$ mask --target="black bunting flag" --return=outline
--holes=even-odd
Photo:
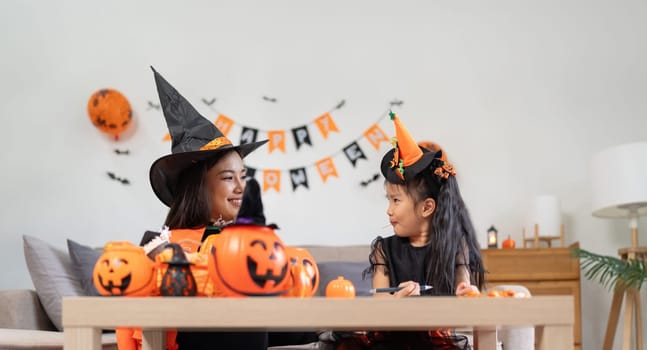
[[[247,127],[243,127],[241,134],[240,143],[240,144],[244,144],[256,142],[258,134],[258,129],[251,128]]]
[[[366,155],[364,153],[357,142],[355,141],[349,145],[344,148],[343,151],[346,156],[352,164],[355,167],[358,160],[361,159],[367,159]]]
[[[307,126],[300,126],[302,127],[293,128],[292,130],[292,134],[294,138],[297,150],[300,148],[302,144],[307,144],[311,146],[313,146],[312,145],[309,132]]]
[[[289,174],[290,172],[290,180],[292,184],[293,191],[296,191],[297,187],[301,186],[301,185],[305,187],[305,188],[309,188],[307,174],[304,167],[300,168],[290,169]]]

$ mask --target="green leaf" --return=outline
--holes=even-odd
[[[599,255],[576,247],[573,251],[573,255],[580,258],[580,267],[585,271],[584,276],[590,280],[598,280],[603,287],[610,289],[619,287],[640,289],[644,281],[647,280],[647,270],[646,261],[637,259],[623,260],[615,257]]]

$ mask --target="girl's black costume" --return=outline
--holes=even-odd
[[[373,274],[379,268],[384,268],[385,273],[389,274],[390,287],[397,287],[401,282],[414,281],[422,285],[428,285],[430,253],[429,244],[419,247],[412,246],[408,239],[394,235],[386,238],[378,237],[373,241],[369,258],[371,265],[364,272],[364,278]],[[361,335],[357,334],[342,341],[338,348],[347,349],[456,349],[470,349],[468,340],[465,336],[454,334],[451,330],[443,329],[442,330],[385,332],[371,331]],[[420,293],[422,298],[435,295],[453,295],[453,291],[445,291],[433,288]],[[468,264],[470,260],[464,259],[464,254],[458,253],[456,258],[457,268]]]

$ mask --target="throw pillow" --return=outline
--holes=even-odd
[[[49,318],[59,331],[63,331],[62,320],[62,298],[65,296],[81,296],[84,294],[78,277],[75,273],[70,259],[66,252],[53,246],[38,238],[31,236],[23,235],[23,244],[25,257],[29,273],[39,299]]]
[[[100,295],[93,283],[93,272],[96,262],[102,254],[102,251],[88,246],[83,245],[67,238],[68,251],[72,262],[72,266],[75,272],[75,275],[79,277],[81,286],[86,296],[98,296]]]
[[[362,262],[336,261],[326,261],[317,264],[320,276],[320,283],[316,295],[320,296],[324,296],[326,287],[329,282],[340,276],[342,276],[353,283],[356,291],[356,296],[371,296],[370,290],[372,286],[372,281],[369,277],[366,280],[362,279],[362,273],[364,269],[368,267],[368,263]]]

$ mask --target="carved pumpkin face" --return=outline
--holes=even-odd
[[[107,243],[104,247],[104,252],[99,258],[94,266],[93,277],[94,284],[98,291],[102,295],[127,296],[147,296],[153,291],[155,284],[154,264],[152,260],[146,256],[144,249],[126,241],[113,241]]]
[[[305,248],[291,247],[286,247],[286,252],[291,265],[291,272],[293,280],[293,286],[287,294],[287,296],[304,297],[310,297],[314,295],[318,288],[319,284],[319,272],[317,264],[311,254]]]
[[[94,126],[101,131],[112,135],[116,137],[125,130],[130,124],[132,117],[132,111],[129,103],[125,96],[116,90],[112,89],[103,89],[94,93],[90,98],[88,102],[88,115]]]
[[[290,288],[291,281],[288,271],[289,264],[283,243],[271,227],[247,225],[234,225],[225,227],[221,233],[214,237],[209,254],[209,273],[217,290],[225,295],[234,296],[266,296],[283,294]]]

